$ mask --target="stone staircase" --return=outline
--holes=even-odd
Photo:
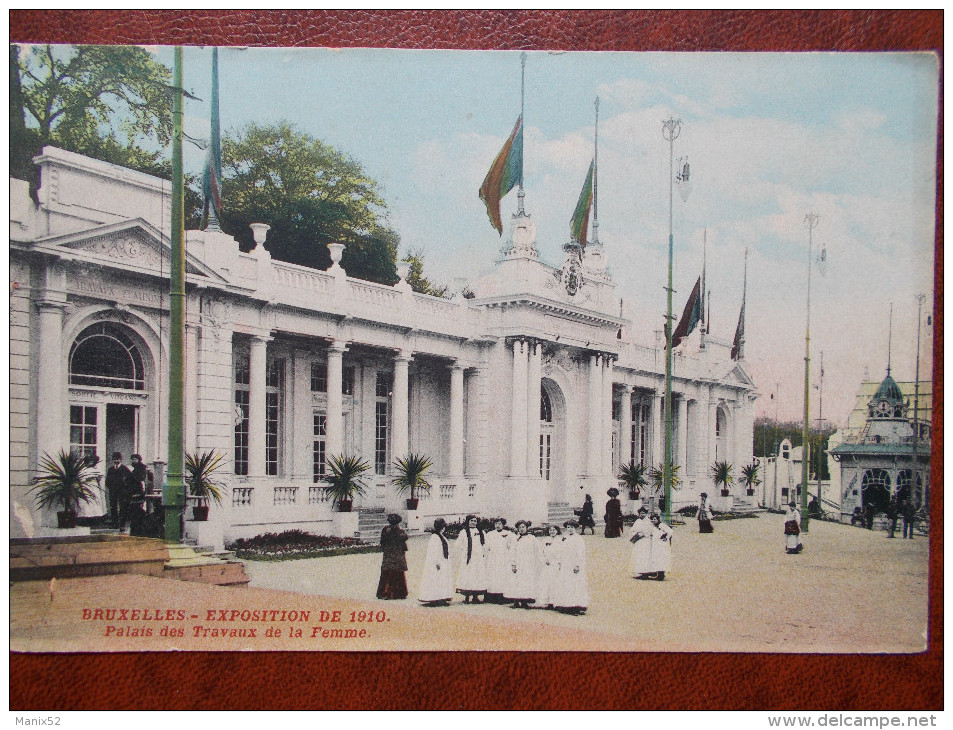
[[[555,524],[561,526],[567,521],[576,518],[572,508],[569,503],[561,502],[549,502],[547,520],[548,524]]]
[[[244,564],[235,558],[234,551],[217,551],[209,547],[168,544],[169,559],[165,563],[162,577],[179,580],[226,586],[245,586],[252,580],[244,571]]]
[[[733,496],[733,502],[732,511],[736,513],[749,513],[757,511],[760,509],[757,503],[756,497],[741,496]]]
[[[382,529],[387,525],[387,516],[383,508],[359,509],[358,518],[358,531],[360,535],[360,539],[375,544],[379,542]]]

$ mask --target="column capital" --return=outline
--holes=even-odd
[[[250,337],[250,342],[254,343],[258,343],[265,344],[273,340],[275,338],[269,334],[251,334]]]
[[[56,311],[54,310],[64,311],[69,304],[65,301],[61,301],[49,299],[34,300],[34,305],[38,311]]]
[[[631,395],[633,391],[633,386],[628,384],[624,383],[620,385],[621,390],[624,395]]]
[[[328,350],[331,351],[343,354],[348,348],[348,344],[346,340],[332,339],[328,346]]]
[[[412,359],[414,354],[412,350],[405,348],[399,348],[394,350],[394,362],[408,362]]]

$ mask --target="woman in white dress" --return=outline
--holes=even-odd
[[[540,566],[536,602],[537,607],[552,607],[552,597],[558,577],[560,554],[562,546],[561,532],[558,526],[549,524],[547,537],[543,539],[540,552]]]
[[[448,541],[443,534],[446,526],[446,521],[442,518],[437,518],[434,522],[432,535],[428,543],[422,574],[419,593],[419,600],[429,606],[446,606],[451,602],[454,590],[452,568]]]
[[[459,568],[457,577],[456,590],[465,597],[464,603],[480,603],[479,595],[487,593],[487,577],[485,559],[485,536],[478,526],[478,518],[473,515],[467,515],[465,528],[461,530],[455,542],[456,557]]]
[[[485,553],[486,557],[487,587],[486,602],[500,604],[504,603],[504,595],[510,571],[510,563],[509,554],[511,546],[515,538],[512,532],[505,528],[506,522],[505,518],[499,517],[494,521],[494,529],[486,534]]]
[[[643,507],[639,509],[637,518],[629,532],[629,541],[633,544],[632,551],[632,567],[633,577],[640,579],[648,579],[653,572],[652,561],[652,540],[657,530],[648,517],[648,510]]]
[[[653,577],[660,581],[665,580],[665,573],[670,570],[672,557],[672,540],[673,532],[672,528],[661,520],[661,516],[657,513],[653,512],[649,519],[655,530],[651,539],[651,566]]]
[[[586,566],[586,551],[584,539],[578,533],[578,522],[572,520],[563,524],[567,533],[562,542],[559,558],[560,562],[557,581],[552,597],[552,602],[555,609],[565,613],[581,616],[589,606],[589,596]]]
[[[516,524],[518,535],[512,543],[509,555],[511,570],[505,593],[505,600],[513,602],[512,608],[530,608],[530,603],[536,601],[538,573],[540,558],[539,547],[535,537],[527,531],[532,524],[525,520],[519,520]]]

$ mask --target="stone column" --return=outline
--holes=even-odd
[[[619,460],[621,464],[626,464],[630,461],[632,452],[632,437],[633,433],[632,422],[632,389],[630,385],[624,384],[622,388],[620,417],[621,419],[620,438],[621,442],[619,451],[620,455]],[[612,473],[617,473],[619,469],[615,468]]]
[[[528,382],[527,411],[527,450],[526,473],[534,477],[539,471],[539,457],[538,452],[540,436],[540,410],[542,366],[542,344],[538,343],[529,343]]]
[[[612,476],[614,472],[614,455],[612,447],[613,423],[612,415],[613,393],[613,358],[603,355],[603,395],[602,412],[600,418],[603,425],[602,434],[602,454],[601,473],[606,476]]]
[[[455,363],[451,366],[450,379],[450,409],[449,454],[449,475],[455,477],[461,477],[463,473],[464,421],[463,409],[464,405],[464,368],[460,363]]]
[[[42,457],[45,452],[54,457],[60,450],[69,450],[68,430],[69,418],[65,401],[66,379],[62,371],[62,333],[64,302],[41,301],[36,304],[39,312],[39,327],[37,351],[37,403],[41,406],[36,409],[37,441],[38,456]],[[109,455],[100,455],[104,462]]]
[[[716,458],[716,434],[717,416],[718,400],[710,397],[708,409],[708,419],[707,438],[708,452],[706,462],[706,466],[712,464]]]
[[[687,480],[688,474],[688,465],[687,461],[688,447],[687,409],[688,401],[683,394],[678,399],[677,404],[678,408],[677,439],[677,455],[673,457],[675,463],[681,465],[681,476],[683,480]]]
[[[601,403],[603,399],[601,355],[591,355],[589,363],[588,416],[587,476],[595,476],[600,472],[602,451],[601,444],[602,439],[601,408]]]
[[[342,386],[343,376],[343,354],[346,349],[346,343],[335,339],[329,347],[327,355],[327,402],[326,425],[326,453],[328,457],[341,455],[344,443]]]
[[[527,343],[522,340],[513,340],[512,410],[511,429],[511,459],[510,472],[511,476],[523,476],[526,472],[527,377]]]
[[[664,417],[662,404],[663,394],[655,392],[652,395],[649,429],[651,441],[651,451],[649,465],[651,467],[662,465],[664,461],[663,446],[664,430],[665,426],[663,421]]]
[[[252,336],[250,344],[249,375],[249,402],[248,475],[254,477],[265,475],[265,461],[266,375],[266,356],[268,337]]]
[[[391,451],[393,460],[402,459],[407,456],[409,449],[409,381],[408,376],[409,364],[412,354],[409,350],[400,350],[395,357],[392,396],[392,424]]]

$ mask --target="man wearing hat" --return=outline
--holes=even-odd
[[[376,596],[380,599],[405,599],[408,594],[406,579],[407,564],[406,559],[407,544],[408,536],[399,526],[402,519],[399,514],[390,514],[387,519],[389,524],[383,528],[380,541],[383,552],[380,580]]]
[[[606,492],[610,498],[606,504],[604,519],[605,519],[605,527],[604,534],[606,538],[616,538],[622,535],[623,528],[621,504],[618,498],[619,492],[617,488],[613,487]]]
[[[116,529],[123,529],[126,525],[131,497],[133,477],[130,469],[122,461],[122,452],[112,452],[112,465],[108,468],[105,478],[105,486],[108,493],[112,526]]]

